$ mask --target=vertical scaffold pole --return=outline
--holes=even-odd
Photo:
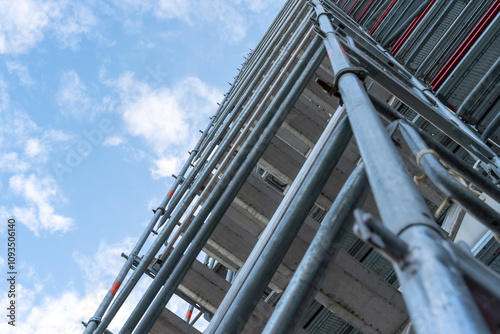
[[[353,211],[363,203],[369,190],[369,186],[363,164],[359,164],[345,183],[321,224],[314,238],[276,307],[263,332],[265,334],[276,334],[295,333],[313,299],[318,291],[338,252],[343,239],[351,228],[354,221]]]
[[[312,0],[316,10],[320,27],[325,35],[325,43],[335,77],[334,85],[337,84],[346,108],[351,125],[366,167],[367,174],[378,209],[384,223],[392,233],[400,236],[403,241],[407,242],[412,256],[407,259],[406,267],[396,267],[406,305],[417,333],[489,333],[471,293],[466,288],[464,279],[452,264],[451,255],[445,251],[446,241],[440,232],[422,198],[419,194],[404,165],[396,151],[362,84],[338,40],[328,16],[319,0]]]
[[[285,196],[262,233],[252,251],[232,283],[222,302],[218,308],[204,333],[214,333],[223,319],[224,319],[241,287],[247,279],[259,258],[272,237],[282,218],[287,211],[299,189],[306,180],[311,169],[315,164],[328,139],[332,136],[345,110],[343,107],[339,107],[329,121],[322,134],[314,146]]]
[[[311,169],[272,236],[267,244],[249,275],[243,284],[217,329],[214,333],[239,333],[251,314],[258,302],[262,293],[274,274],[289,248],[307,216],[348,144],[352,135],[351,129],[348,120],[344,118],[327,141],[316,162]]]

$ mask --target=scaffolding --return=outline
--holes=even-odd
[[[500,333],[500,248],[495,240],[500,234],[500,158],[500,0],[469,1],[425,0],[288,0],[257,47],[248,56],[239,73],[174,182],[131,252],[96,312],[85,325],[85,334],[109,333],[108,326],[144,274],[153,280],[118,333],[199,333],[192,325],[203,315],[210,323],[204,333]],[[463,242],[453,243],[465,216],[487,227],[472,248]],[[184,321],[164,307],[175,293],[190,304]],[[196,259],[202,250],[208,254],[203,264]],[[140,253],[149,237],[153,242],[149,249]]]

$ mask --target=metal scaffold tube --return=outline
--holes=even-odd
[[[386,104],[385,102],[371,92],[367,92],[371,100],[377,110],[382,116],[390,121],[400,120],[413,127],[422,137],[428,146],[436,151],[445,162],[453,166],[463,176],[495,200],[500,203],[500,188],[499,188],[487,178],[480,174],[473,168],[460,159],[454,154],[441,144],[436,141],[430,134],[419,128],[413,123],[409,123],[405,118],[394,109]]]
[[[148,252],[143,257],[141,262],[125,285],[99,326],[96,334],[100,334],[102,330],[108,326],[110,322],[135,286],[150,262],[170,235],[183,214],[186,211],[194,197],[224,153],[250,115],[271,82],[273,76],[277,74],[288,53],[293,51],[293,47],[297,41],[292,38],[293,42],[288,45],[279,56],[277,61],[272,64],[272,69],[266,78],[260,84],[250,100],[229,131],[224,137],[222,142],[218,146],[216,153],[210,159],[208,166],[201,163],[208,159],[212,150],[206,150],[198,163],[184,182],[182,186],[187,187],[191,186],[190,191],[183,200],[179,204],[173,201],[162,218],[160,225],[169,219],[168,224],[160,233]],[[211,149],[215,148],[219,142],[218,139],[211,142]],[[222,138],[223,133],[220,128],[216,138]],[[225,119],[228,126],[231,122],[231,119]],[[277,48],[273,54],[277,54],[280,50]],[[177,201],[181,201],[179,196]],[[203,166],[202,172],[199,172]]]
[[[429,178],[445,195],[454,200],[459,204],[473,216],[496,234],[500,236],[500,215],[499,213],[477,197],[477,193],[473,193],[468,187],[462,184],[439,163],[438,154],[430,150],[423,140],[413,128],[404,122],[397,122],[398,126],[405,140],[416,157],[419,164],[423,169]]]
[[[411,25],[415,22],[414,19],[421,15],[422,11],[427,7],[431,0],[426,0],[421,3],[419,7],[412,13],[410,15],[403,24],[399,25],[390,35],[382,40],[382,45],[387,48],[392,42],[398,43],[402,43],[405,37],[400,35],[400,34],[409,30]],[[390,50],[393,55],[397,52],[395,50]]]
[[[158,220],[165,212],[165,208],[172,198],[177,188],[180,184],[185,173],[191,164],[198,152],[201,143],[206,136],[210,128],[213,124],[214,120],[213,116],[210,121],[195,147],[191,152],[188,159],[183,166],[171,188],[159,206],[155,211],[153,216],[134,247],[130,253],[126,262],[116,277],[111,289],[109,290],[99,306],[94,315],[89,321],[85,329],[84,334],[90,334],[94,332],[122,283],[132,266],[133,262],[138,255],[154,228]],[[225,97],[221,104],[221,105],[225,102]]]
[[[172,253],[160,270],[158,274],[126,323],[120,333],[126,333],[134,328],[168,277],[172,275],[156,298],[135,333],[145,333],[151,328],[185,274],[215,228],[265,149],[274,136],[317,67],[324,53],[322,52],[315,53],[322,41],[317,36],[311,43],[306,51],[293,70],[235,158],[212,192]],[[307,66],[314,54],[314,61]],[[209,219],[205,221],[209,215]],[[187,250],[186,254],[182,255]]]
[[[361,162],[352,173],[342,188],[321,224],[315,236],[280,300],[277,305],[263,332],[265,334],[276,334],[295,333],[307,310],[313,300],[332,264],[339,250],[343,239],[351,228],[354,221],[353,211],[363,204],[369,190],[369,186],[363,164]]]
[[[96,330],[96,334],[100,334],[109,324],[126,299],[153,258],[170,235],[176,225],[184,212],[188,207],[198,191],[224,153],[226,149],[236,136],[264,92],[271,81],[268,74],[266,79],[262,82],[249,103],[245,108],[233,125],[230,131],[225,135],[223,140],[220,144],[218,138],[222,138],[224,134],[221,128],[216,136],[217,140],[212,140],[211,145],[211,149],[205,151],[199,162],[191,172],[187,179],[183,182],[181,190],[184,191],[191,186],[189,193],[181,202],[180,195],[174,199],[163,216],[160,222],[160,227],[168,219],[170,219],[167,225],[160,233],[151,247],[145,255],[132,275],[123,287],[121,292],[118,296],[106,315],[102,320]],[[203,165],[217,145],[219,143],[215,157],[211,158],[208,165]],[[273,65],[273,71],[277,72],[279,69],[278,65],[282,62],[276,61]],[[286,52],[282,52],[280,56],[283,60]],[[226,119],[226,124],[229,126],[231,119]],[[205,168],[200,174],[201,167]],[[280,51],[276,48],[275,53]],[[191,181],[196,181],[192,185]]]
[[[283,23],[296,15],[293,25],[294,26],[308,8],[305,6],[300,7],[300,2],[296,2],[290,1],[288,10],[282,14],[283,16],[276,26],[269,29],[269,35],[265,42],[265,47],[259,43],[260,52],[254,51],[252,54],[252,63],[247,64],[232,87],[228,96],[228,100],[225,106],[221,106],[219,115],[214,125],[213,129],[204,142],[201,147],[202,151],[210,143],[217,144],[217,142],[213,143],[213,137],[223,126],[226,130],[231,122],[223,123],[227,116],[231,114],[231,119],[235,118],[248,97],[251,96],[252,92],[259,83],[271,64],[268,60],[273,58],[280,50],[291,30]]]
[[[383,126],[367,93],[339,42],[328,16],[319,0],[313,0],[320,26],[325,35],[325,43],[338,87],[346,108],[351,125],[366,167],[367,174],[378,209],[384,223],[378,230],[385,230],[385,234],[398,235],[402,238],[391,238],[407,242],[409,250],[398,261],[394,261],[406,305],[414,326],[417,333],[488,333],[488,329],[470,291],[464,289],[466,283],[454,264],[453,255],[448,252],[446,246],[448,242],[440,232],[422,198],[416,188]],[[443,307],[436,309],[436,303]],[[393,243],[395,249],[401,250]],[[370,226],[380,226],[375,223]]]
[[[281,63],[287,60],[288,55],[293,51],[287,62],[276,77],[272,86],[266,90],[266,94],[258,107],[256,107],[252,115],[247,121],[245,127],[233,144],[231,148],[217,168],[217,172],[214,173],[204,188],[209,189],[215,186],[219,179],[219,174],[222,174],[230,163],[234,154],[238,153],[236,147],[241,146],[253,127],[253,125],[262,114],[261,110],[265,110],[266,101],[270,99],[275,89],[277,83],[286,77],[286,73],[290,70],[297,56],[309,38],[309,34],[305,34],[310,24],[307,20],[303,20],[300,26],[284,50],[284,57],[279,59],[275,62],[277,67],[270,71],[270,77],[274,77],[274,71],[279,68]],[[194,213],[198,206],[194,205],[191,210],[185,218],[182,224],[170,241],[168,246],[164,250],[162,258],[166,256],[171,250],[175,242],[188,226],[190,221],[190,217],[194,217]],[[204,202],[209,195],[209,192],[204,192],[198,199],[198,205]],[[295,46],[300,41],[298,47]]]
[[[205,163],[224,136],[224,134],[229,128],[233,120],[237,115],[235,111],[240,109],[243,105],[245,101],[244,96],[250,96],[258,81],[254,79],[254,82],[250,85],[232,111],[231,108],[226,108],[224,115],[220,119],[224,121],[223,126],[219,127],[214,126],[211,134],[204,141],[205,143],[209,142],[209,147],[199,159],[196,165],[184,182],[181,189],[181,195],[174,198],[167,212],[159,223],[159,227],[163,226],[170,215],[181,199],[187,189],[196,177],[198,177]],[[278,42],[277,46],[266,61],[260,68],[259,72],[257,73],[256,78],[262,77],[271,65],[267,78],[261,83],[243,111],[242,120],[246,120],[246,113],[258,103],[262,92],[266,90],[268,83],[279,69],[285,56],[290,52],[297,41],[297,35],[303,34],[304,30],[300,30],[292,38],[279,57],[274,64],[269,60],[275,57],[286,40],[283,38]],[[292,25],[288,29],[284,36],[289,34],[295,28],[299,18],[299,16]],[[232,134],[236,130],[230,130],[231,132],[227,137],[232,138]],[[233,102],[229,101],[225,106],[230,106]],[[221,155],[224,151],[225,150],[219,149]],[[220,147],[224,147],[221,142]],[[214,167],[210,168],[210,172]],[[305,7],[302,12],[307,8]]]
[[[495,0],[495,1],[477,24],[466,38],[449,59],[432,81],[431,84],[433,90],[439,93],[439,89],[452,73],[474,44],[495,18],[500,11],[500,0]]]
[[[255,101],[259,102],[261,96],[256,92],[261,92],[260,88],[267,84],[271,78],[279,71],[278,65],[282,62],[272,62],[281,51],[279,60],[286,54],[292,50],[293,45],[289,42],[282,52],[281,49],[287,41],[287,36],[289,36],[298,23],[300,19],[308,9],[306,5],[303,8],[290,26],[282,25],[277,33],[272,40],[274,47],[268,47],[265,51],[262,57],[260,57],[256,67],[258,71],[249,79],[245,79],[245,84],[241,88],[245,88],[244,93],[239,95],[231,96],[223,113],[226,120],[226,115],[230,115],[229,120],[222,125],[220,121],[214,125],[214,131],[226,131],[233,120],[244,106],[248,111],[248,104],[253,105]],[[215,147],[218,143],[209,136],[205,142],[206,144],[210,143],[211,147]],[[294,8],[294,12],[300,8],[298,4]],[[290,36],[291,40],[294,40],[294,36]],[[250,101],[246,101],[250,96]],[[304,17],[303,21],[307,21]],[[255,94],[252,94],[255,89]],[[223,130],[220,129],[223,125]]]
[[[456,113],[457,117],[461,117],[465,114],[472,113],[475,109],[475,107],[479,105],[482,97],[485,92],[494,91],[495,87],[495,82],[498,82],[500,75],[500,57],[495,62],[472,91],[462,103]],[[494,119],[488,126],[483,133],[481,138],[483,141],[490,137],[497,129],[500,122],[498,120]]]
[[[500,162],[495,153],[478,137],[476,133],[459,120],[454,113],[432,94],[422,82],[413,75],[388,52],[379,45],[375,45],[366,35],[361,33],[356,25],[349,21],[340,19],[342,14],[337,7],[332,7],[331,12],[336,22],[340,20],[345,28],[336,30],[340,34],[346,34],[356,42],[354,48],[348,44],[344,44],[345,49],[352,52],[356,58],[361,58],[365,64],[377,79],[378,83],[383,83],[391,94],[401,96],[401,100],[465,149],[472,155],[496,169]],[[387,64],[388,62],[392,65],[380,68],[380,64]],[[412,91],[404,87],[413,87]],[[375,62],[369,58],[375,59]]]
[[[273,79],[277,75],[286,59],[294,49],[307,30],[307,15],[303,20],[301,24],[292,36],[282,51],[281,48],[287,40],[283,38],[279,41],[274,50],[261,68],[256,78],[263,77],[269,66],[271,66],[266,76],[258,86],[253,95],[251,94],[258,82],[257,79],[250,85],[244,95],[247,96],[251,95],[251,97],[247,104],[242,112],[241,120],[237,121],[230,133],[226,135],[230,140],[228,144],[232,143],[235,135],[239,132],[239,128],[246,122],[250,114],[261,100],[263,95],[268,89]],[[203,166],[203,164],[209,156],[209,153],[202,157],[189,176],[185,186],[186,188],[198,174]],[[287,29],[285,36],[289,35],[296,27],[299,22],[300,15]],[[221,143],[218,147],[224,147],[213,159],[218,161],[225,151],[225,145]],[[226,131],[232,121],[231,117],[226,120],[224,130],[219,130],[220,135],[222,135],[221,131]],[[245,100],[241,99],[233,109],[238,110],[243,107]],[[209,152],[215,148],[220,140],[213,140],[210,145],[211,150]],[[158,225],[162,226],[169,217],[165,215]],[[281,51],[276,61],[272,61],[277,55]],[[173,205],[177,205],[178,201],[174,200]],[[302,13],[308,8],[304,7]]]
[[[262,49],[260,54],[253,57],[255,61],[249,66],[245,66],[244,70],[248,70],[244,75],[241,71],[228,96],[228,101],[225,106],[221,106],[217,119],[211,132],[202,145],[200,150],[204,150],[207,145],[213,141],[213,136],[223,125],[226,130],[230,123],[223,123],[227,116],[230,115],[232,120],[237,115],[243,105],[264,76],[270,65],[269,59],[278,52],[289,34],[291,27],[284,33],[286,25],[282,24],[274,28],[278,30],[271,36],[267,42],[267,47]],[[305,5],[300,12],[297,11],[301,8],[297,2],[290,10],[284,20],[288,19],[296,14],[297,16],[292,24],[293,27],[307,9]]]
[[[306,179],[312,167],[316,162],[321,151],[323,150],[328,138],[331,137],[342,115],[345,111],[343,107],[339,107],[329,121],[327,126],[318,140],[283,199],[257,242],[251,253],[238,273],[229,290],[226,294],[222,302],[219,306],[205,333],[214,333],[222,320],[231,307],[231,304],[245,281],[258,260],[265,247],[271,238],[281,219],[288,209],[296,194]]]
[[[265,50],[269,48],[269,45],[273,44],[272,40],[274,40],[278,34],[277,33],[283,24],[289,19],[290,15],[293,15],[297,9],[300,1],[294,0],[288,0],[283,7],[271,24],[269,28],[260,41],[257,45],[256,49],[252,51],[249,59],[248,59],[246,68],[241,70],[243,70],[242,74],[245,75],[245,71],[249,71],[250,67],[249,65],[256,65],[253,63],[257,57],[257,59],[262,57],[262,53],[267,51]]]
[[[353,68],[336,36],[332,25],[326,13],[318,0],[313,0],[321,28],[326,35],[325,44],[332,67],[337,80],[340,93],[345,104],[349,119],[358,142],[358,146],[366,164],[369,178],[373,183],[372,187],[377,203],[380,201],[381,213],[383,219],[396,234],[408,226],[418,222],[434,227],[434,223],[429,221],[430,216],[427,207],[410,178],[407,171],[384,128],[366,92],[357,75],[349,71]],[[397,197],[401,202],[412,203],[412,214],[408,215],[404,211],[387,204],[392,201],[393,197]],[[394,191],[398,191],[398,196],[394,196]]]
[[[391,54],[396,55],[399,50],[409,37],[423,18],[434,4],[435,0],[431,1],[433,2],[427,1],[423,2],[418,9],[411,14],[407,22],[406,22],[389,37],[387,43],[383,43],[384,47],[387,47],[389,43],[396,39],[394,45],[391,49]],[[398,39],[398,37],[402,32],[403,34]]]
[[[271,279],[286,253],[325,184],[348,144],[352,135],[348,120],[344,118],[327,141],[317,160],[304,181],[272,236],[256,263],[250,274],[243,284],[233,301],[230,308],[218,327],[215,333],[238,333],[241,329],[241,325],[245,324],[257,304],[265,288]]]

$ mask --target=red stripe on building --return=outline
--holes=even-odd
[[[397,2],[399,0],[392,0],[381,16],[377,21],[370,31],[369,34],[372,35],[384,20],[388,14]]]
[[[349,15],[350,13],[358,2],[358,0],[356,0],[347,12],[346,14]]]
[[[428,12],[435,2],[435,0],[433,0],[424,10],[424,11],[415,18],[410,25],[405,31],[401,37],[402,38],[399,38],[394,46],[391,50],[391,54],[394,55],[396,54],[411,34]]]
[[[479,38],[493,20],[500,10],[500,0],[496,0],[492,6],[488,10],[471,32],[462,43],[440,71],[431,83],[432,88],[435,92],[439,88],[448,77],[472,46]]]
[[[360,21],[364,16],[373,3],[374,1],[375,0],[371,0],[364,9],[360,15],[356,20],[357,23],[361,22]]]

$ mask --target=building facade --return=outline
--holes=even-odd
[[[198,333],[192,325],[200,315],[210,321],[206,333],[500,333],[500,251],[495,236],[500,234],[500,188],[500,130],[500,0],[415,1],[406,0],[289,0],[249,57],[189,157],[168,194],[153,215],[150,222],[94,316],[88,322],[84,333],[103,333],[142,275],[153,277],[150,286],[119,333]],[[183,320],[165,307],[174,292],[192,305]],[[154,240],[150,249],[142,249],[147,238]],[[202,250],[207,256],[205,261],[196,260]]]

